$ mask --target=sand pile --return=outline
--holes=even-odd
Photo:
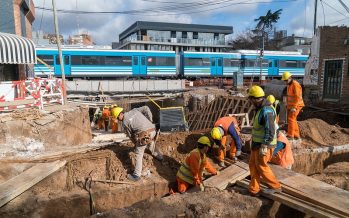
[[[303,144],[309,147],[320,146],[343,145],[349,143],[349,128],[342,128],[335,125],[331,125],[320,119],[312,118],[314,119],[303,120],[305,121],[299,121],[300,130],[301,132],[301,136],[304,140]],[[313,146],[310,145],[313,144]]]

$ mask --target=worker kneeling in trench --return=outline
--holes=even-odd
[[[112,115],[120,121],[121,121],[126,133],[132,141],[136,146],[135,150],[136,158],[135,170],[132,174],[128,174],[127,177],[129,180],[136,181],[140,180],[142,169],[142,162],[145,149],[148,148],[155,159],[162,161],[163,157],[159,150],[155,147],[156,131],[155,126],[152,122],[152,114],[148,106],[144,106],[142,107],[133,109],[128,112],[124,112],[122,107],[116,107],[113,111]]]
[[[209,138],[205,136],[201,136],[197,141],[198,147],[190,152],[187,156],[184,162],[179,169],[177,173],[176,178],[178,186],[178,191],[183,194],[191,186],[199,186],[201,191],[204,191],[203,178],[202,180],[203,171],[206,170],[210,173],[214,175],[218,175],[219,171],[214,168],[207,159],[206,155],[208,151],[211,146],[211,142]]]

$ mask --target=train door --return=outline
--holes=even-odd
[[[212,59],[211,57],[211,76],[219,76],[223,75],[223,58],[217,58],[213,57]]]
[[[278,62],[277,60],[269,59],[268,62],[268,76],[277,76],[278,74]]]
[[[217,58],[216,61],[216,75],[218,76],[222,76],[223,74],[223,58]]]
[[[71,69],[70,60],[70,56],[64,55],[63,56],[63,60],[64,72],[66,76],[72,75],[71,74]],[[55,76],[61,76],[62,74],[60,66],[59,55],[56,55],[55,58],[54,66]]]
[[[136,75],[147,75],[146,56],[133,56],[132,62],[132,66],[133,74]]]

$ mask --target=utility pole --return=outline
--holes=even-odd
[[[315,6],[314,15],[314,36],[316,34],[316,30],[317,16],[317,4],[318,0],[315,0],[315,4],[314,2]]]
[[[264,26],[262,29],[261,41],[262,41],[260,45],[260,52],[259,56],[260,66],[260,84],[262,84],[262,63],[264,52]]]
[[[64,65],[62,56],[62,52],[60,39],[59,35],[58,20],[57,13],[55,4],[55,0],[52,0],[53,13],[54,19],[55,31],[56,35],[56,39],[59,55],[60,66],[62,78],[62,83],[63,89],[62,87],[63,95],[64,98],[63,103],[66,104],[67,102],[67,98],[65,80]]]

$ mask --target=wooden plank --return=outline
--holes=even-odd
[[[275,165],[270,165],[274,173],[284,187],[285,192],[287,192],[292,195],[298,195],[296,196],[305,200],[337,212],[338,213],[345,215],[349,217],[349,192],[312,178],[289,170],[286,170],[280,167]]]
[[[222,190],[226,188],[229,184],[233,184],[238,180],[246,177],[250,175],[249,170],[246,170],[234,164],[228,167],[221,171],[220,175],[213,176],[203,182],[205,186],[218,188],[218,189]]]
[[[45,178],[58,170],[66,164],[66,161],[56,161],[49,163],[39,163],[20,174],[1,184],[0,185],[0,207],[7,203],[19,195],[39,182]]]
[[[285,193],[266,194],[262,192],[261,193],[262,195],[268,198],[279,202],[292,208],[297,210],[315,217],[323,218],[334,217],[344,217],[339,214],[336,214],[336,213],[320,207],[318,206],[296,198],[292,196]],[[237,185],[247,189],[249,188],[249,181],[245,180],[241,180],[243,181],[237,181]],[[262,187],[265,188],[265,186]]]

